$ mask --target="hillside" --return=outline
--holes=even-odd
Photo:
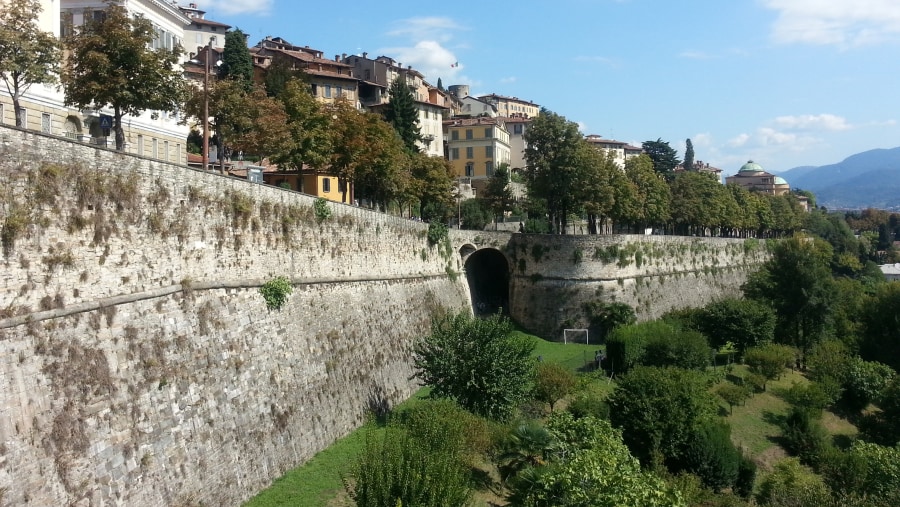
[[[816,167],[804,166],[785,171],[782,175],[793,187],[813,191],[817,196],[819,205],[831,208],[864,208],[868,207],[887,208],[900,207],[900,147],[889,149],[875,149],[853,155],[838,163]]]

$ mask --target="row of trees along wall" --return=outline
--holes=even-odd
[[[468,289],[454,274],[463,269],[448,245],[429,246],[426,224],[329,203],[273,187],[258,185],[12,128],[0,127],[0,217],[2,245],[0,280],[0,485],[4,503],[39,505],[235,505],[360,424],[370,409],[386,407],[412,394],[410,341],[428,332],[431,313],[440,308],[460,309],[468,303]],[[279,274],[293,280],[296,289],[280,311],[269,311],[258,288]]]
[[[754,239],[629,235],[551,236],[545,235],[516,235],[506,248],[506,254],[511,264],[510,311],[513,318],[531,331],[551,339],[560,339],[564,328],[590,328],[590,322],[584,305],[594,301],[625,303],[633,307],[639,320],[657,318],[670,309],[702,306],[711,301],[729,296],[740,297],[740,288],[749,273],[756,270],[768,256],[765,242]]]

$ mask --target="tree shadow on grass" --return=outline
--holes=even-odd
[[[762,420],[776,427],[783,431],[786,425],[787,416],[783,414],[779,414],[768,410],[762,411]],[[766,438],[771,442],[785,449],[786,439],[780,434],[778,435],[771,435]]]

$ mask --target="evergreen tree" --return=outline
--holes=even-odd
[[[420,129],[418,121],[418,110],[415,104],[415,99],[410,88],[402,78],[396,78],[392,83],[389,89],[390,99],[384,113],[385,120],[395,129],[401,138],[407,150],[412,153],[419,151],[417,144],[421,139]]]
[[[694,151],[691,140],[689,137],[686,141],[686,145],[683,166],[686,171],[694,170]]]
[[[59,68],[59,45],[52,33],[41,31],[37,23],[37,18],[42,9],[41,2],[34,0],[12,0],[0,13],[0,72],[13,102],[17,127],[24,127],[21,108],[19,102],[32,84],[52,84],[56,82]]]
[[[444,90],[442,83],[442,81],[440,77],[439,76],[437,83],[437,88],[442,91]]]
[[[664,176],[668,182],[674,178],[674,169],[680,162],[677,157],[677,151],[671,147],[668,142],[665,142],[658,138],[656,141],[646,141],[642,143],[643,150],[652,160],[654,170]]]
[[[246,35],[240,29],[236,28],[225,33],[225,42],[222,57],[222,63],[218,69],[218,77],[221,79],[232,79],[241,81],[244,85],[245,90],[249,92],[252,88],[253,70],[252,58],[246,43]]]

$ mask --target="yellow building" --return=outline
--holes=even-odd
[[[499,118],[480,117],[474,118],[449,120],[444,122],[444,134],[447,145],[447,157],[452,167],[454,176],[458,178],[487,179],[493,176],[494,170],[502,164],[509,164],[511,159],[510,136],[503,121]]]

